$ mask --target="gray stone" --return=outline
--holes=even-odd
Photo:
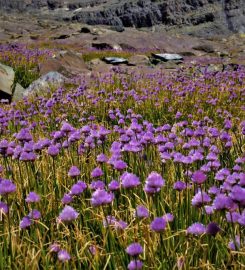
[[[1,91],[9,95],[12,95],[12,88],[14,81],[15,74],[14,70],[10,67],[2,64],[0,62],[0,91]]]
[[[135,55],[131,56],[128,60],[128,64],[130,65],[137,66],[145,66],[150,65],[150,60],[147,56],[143,55]]]
[[[104,61],[109,64],[117,65],[122,64],[127,64],[128,62],[128,60],[124,58],[116,57],[104,57],[103,60]]]
[[[179,60],[183,60],[183,57],[181,55],[177,54],[164,53],[162,54],[152,54],[153,57],[162,61],[168,61]]]
[[[15,87],[15,89],[12,97],[12,101],[18,101],[22,99],[23,97],[23,93],[24,95],[25,90],[18,82]]]
[[[60,86],[65,82],[66,78],[61,74],[57,72],[49,72],[41,77],[37,80],[32,83],[25,91],[23,94],[23,96],[28,96],[29,94],[36,93],[42,90],[44,90],[50,87],[51,86],[59,87]]]
[[[113,45],[112,45],[108,43],[103,42],[101,43],[92,43],[92,47],[98,50],[113,50]]]
[[[82,27],[80,30],[80,33],[91,33],[91,32],[90,28],[86,27]]]
[[[200,44],[202,45],[195,46],[191,49],[202,51],[209,53],[213,53],[215,51],[213,47],[211,45],[205,44]]]

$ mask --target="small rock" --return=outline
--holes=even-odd
[[[113,50],[118,51],[122,51],[122,49],[120,45],[116,44],[113,45]]]
[[[128,62],[128,60],[124,58],[116,57],[104,57],[102,60],[106,62],[108,64],[118,65],[121,64],[127,64]]]
[[[183,57],[181,55],[177,54],[174,54],[164,53],[162,54],[152,54],[152,56],[156,59],[158,59],[162,61],[168,61],[179,60],[183,60]]]
[[[96,73],[96,72],[101,73],[109,72],[111,66],[107,64],[103,61],[100,59],[96,58],[94,59],[93,59],[88,63],[89,67],[90,70]]]
[[[223,72],[224,70],[224,65],[222,64],[210,64],[210,65],[203,67],[200,68],[200,70],[202,73],[206,73],[207,72],[212,73]]]
[[[213,53],[215,51],[213,47],[211,45],[205,44],[201,44],[203,45],[199,45],[192,48],[192,49],[202,51],[209,53]]]
[[[121,43],[119,44],[122,49],[122,50],[131,51],[135,51],[136,50],[135,47],[132,46],[128,44],[124,43]]]
[[[143,55],[135,55],[131,56],[128,60],[128,64],[130,65],[137,66],[145,66],[150,65],[150,60],[147,56]]]
[[[113,25],[113,27],[112,25],[110,29],[117,32],[121,32],[125,31],[125,27],[124,29],[123,25]]]
[[[156,67],[158,67],[168,70],[174,70],[178,68],[178,63],[177,63],[173,61],[170,61],[166,62],[162,62]]]
[[[221,51],[223,52],[217,52],[218,56],[222,57],[221,58],[225,57],[229,57],[230,56],[229,52],[225,51]]]
[[[70,37],[70,35],[64,34],[60,35],[56,37],[53,37],[54,40],[59,40],[66,39]]]
[[[240,68],[238,67],[243,67],[241,66],[245,67],[245,62],[243,65],[242,62],[239,62],[239,64],[235,63],[229,63],[224,65],[224,71],[236,71]]]
[[[80,31],[80,33],[91,33],[91,30],[87,27],[82,27]]]
[[[92,43],[92,47],[99,50],[113,50],[113,45],[106,43]]]
[[[188,51],[183,51],[185,52],[181,52],[182,57],[183,56],[188,56],[186,57],[192,56],[196,56],[196,54],[192,52]]]
[[[11,67],[4,65],[0,63],[0,91],[1,91],[9,95],[12,95],[12,86],[14,82],[15,73],[13,69]]]
[[[40,37],[40,35],[38,35],[32,34],[34,35],[30,35],[30,39],[33,40],[38,40]]]

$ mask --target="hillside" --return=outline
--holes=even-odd
[[[0,0],[0,9],[12,11],[12,10],[25,11],[36,10],[38,16],[49,17],[59,20],[72,21],[76,21],[93,25],[114,25],[123,31],[123,27],[134,27],[138,28],[147,27],[151,27],[155,25],[174,26],[193,26],[199,30],[201,25],[201,34],[205,35],[210,33],[211,34],[235,32],[244,33],[245,29],[245,2],[242,0],[131,0],[127,1],[111,0],[95,0],[89,1],[76,0],[72,1],[56,0],[26,0],[22,1],[14,0]]]

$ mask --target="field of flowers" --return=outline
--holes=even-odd
[[[80,77],[61,88],[50,87],[48,93],[31,97],[18,103],[0,105],[0,269],[167,269],[245,269],[245,157],[244,153],[245,147],[245,69],[213,73],[204,71],[200,72],[198,68],[187,68],[171,75],[160,71],[144,74],[137,70],[129,74],[124,73],[117,67],[114,71],[88,80]]]

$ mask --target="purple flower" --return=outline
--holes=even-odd
[[[104,163],[106,163],[108,161],[108,157],[104,154],[103,153],[97,156],[97,162]]]
[[[159,192],[161,188],[164,184],[164,180],[161,176],[161,175],[155,172],[152,172],[148,177],[145,184],[144,189],[145,192],[149,194],[153,194]]]
[[[25,201],[28,203],[32,203],[41,201],[40,200],[40,196],[34,192],[30,192],[26,198]]]
[[[98,167],[94,169],[91,173],[91,177],[96,178],[101,177],[103,174],[103,172],[100,167]]]
[[[139,177],[138,177],[135,175],[131,173],[125,172],[121,177],[122,182],[122,186],[125,188],[133,188],[139,185],[140,185],[140,181]]]
[[[5,214],[9,213],[8,212],[8,208],[7,204],[3,203],[5,202],[0,201],[0,218],[2,213]]]
[[[65,206],[64,208],[59,215],[59,220],[61,220],[63,222],[70,222],[74,220],[78,217],[79,214],[73,207],[69,206]]]
[[[72,166],[69,171],[68,174],[69,177],[76,177],[80,175],[80,171],[76,166]]]
[[[241,226],[245,226],[245,209],[242,214],[238,220],[238,222]]]
[[[48,154],[53,157],[57,156],[58,155],[60,150],[59,149],[56,145],[50,145],[48,148]]]
[[[99,206],[111,203],[113,201],[114,197],[115,196],[111,193],[109,193],[104,190],[101,190],[99,189],[95,191],[92,195],[91,202],[92,206]]]
[[[121,220],[117,221],[115,223],[115,228],[117,229],[121,229],[122,230],[126,229],[128,225],[125,221]]]
[[[165,230],[167,224],[165,219],[162,217],[157,217],[151,222],[150,226],[151,230],[155,231],[156,232],[161,232]]]
[[[58,259],[63,262],[68,261],[72,258],[71,257],[69,253],[65,250],[60,250],[58,253]]]
[[[120,171],[126,169],[127,167],[127,163],[121,160],[117,160],[113,163],[114,169],[115,169]]]
[[[213,214],[215,209],[213,208],[215,207],[207,205],[205,206],[204,207],[205,211],[207,215],[209,215]]]
[[[146,185],[152,188],[161,188],[164,184],[165,182],[161,175],[156,172],[151,172],[149,176],[148,176],[146,181]]]
[[[95,245],[90,245],[92,246],[88,246],[90,247],[88,248],[90,253],[94,256],[96,255],[97,251],[97,249]]]
[[[80,195],[85,190],[87,186],[86,183],[83,182],[83,181],[79,181],[71,187],[71,189],[70,194],[73,195]]]
[[[116,180],[112,180],[109,184],[108,187],[110,191],[115,191],[119,189],[120,187],[120,183],[117,181]]]
[[[95,181],[92,181],[90,185],[90,187],[92,190],[103,189],[105,188],[105,183],[103,181],[99,180]]]
[[[213,222],[212,222],[208,224],[206,229],[206,233],[211,235],[214,236],[220,231],[220,228],[217,223]]]
[[[170,213],[168,213],[164,215],[163,218],[163,220],[164,218],[166,222],[172,222],[174,219],[174,215]]]
[[[41,218],[41,214],[38,210],[34,209],[33,210],[32,209],[28,215],[29,218],[35,220],[37,220]]]
[[[16,191],[16,185],[12,183],[12,181],[4,179],[0,182],[0,195],[7,195]]]
[[[136,209],[135,216],[139,218],[145,218],[149,217],[149,212],[147,208],[142,205],[140,205],[136,207]]]
[[[106,227],[110,226],[110,225],[114,226],[115,225],[117,221],[115,217],[113,216],[107,216],[103,221],[103,226]]]
[[[234,240],[233,238],[233,240],[229,242],[228,247],[232,250],[234,251],[239,250],[241,245],[240,241],[240,237],[241,236],[237,235],[236,235]]]
[[[51,252],[53,252],[58,253],[60,250],[60,245],[58,243],[54,243],[50,245],[49,250]]]
[[[68,204],[72,202],[73,200],[73,198],[71,194],[64,194],[64,195],[61,201],[62,201],[63,204]]]
[[[220,189],[218,187],[214,186],[213,186],[209,188],[208,193],[211,194],[215,194],[215,195],[219,193],[220,193]]]
[[[210,202],[211,200],[211,199],[207,193],[203,191],[202,192],[200,191],[196,194],[195,195],[192,200],[192,205],[197,207],[201,207],[202,205]]]
[[[35,153],[31,152],[27,152],[23,151],[20,155],[19,160],[22,161],[34,161],[37,157]]]
[[[237,212],[227,212],[226,215],[227,222],[229,222],[233,223],[238,222],[239,218],[240,218],[240,214]]]
[[[32,222],[32,219],[31,221],[30,217],[27,216],[23,218],[20,223],[20,227],[21,229],[25,229],[31,226]]]
[[[231,191],[229,195],[230,197],[233,201],[237,202],[243,206],[245,206],[245,188],[240,187],[239,185],[234,185],[236,186],[233,186]]]
[[[141,254],[142,252],[143,254],[143,249],[141,245],[138,243],[133,243],[129,245],[126,250],[126,253],[130,255],[131,256],[137,256]]]
[[[74,130],[74,129],[69,123],[65,122],[62,124],[62,126],[60,130],[63,132],[68,133]]]
[[[207,177],[203,172],[199,170],[199,171],[194,172],[192,175],[192,180],[194,183],[201,184],[205,182],[207,178]]]
[[[228,210],[232,208],[234,205],[234,204],[231,198],[224,194],[218,194],[214,200],[213,203],[214,208],[217,210],[228,209]]]
[[[138,260],[131,260],[133,261],[129,261],[131,262],[129,263],[127,268],[129,269],[127,270],[141,270],[143,268],[143,264],[142,261]]]
[[[30,141],[32,140],[32,136],[29,131],[28,129],[24,128],[20,130],[18,134],[17,132],[16,138],[17,140],[22,141]]]
[[[173,188],[178,191],[182,191],[182,190],[186,189],[186,183],[185,183],[181,181],[177,181],[177,183],[176,181]]]
[[[177,267],[179,270],[184,268],[185,264],[185,260],[184,257],[181,257],[177,259]]]
[[[195,223],[193,224],[187,228],[187,233],[189,234],[200,235],[206,232],[206,227],[201,223]]]

